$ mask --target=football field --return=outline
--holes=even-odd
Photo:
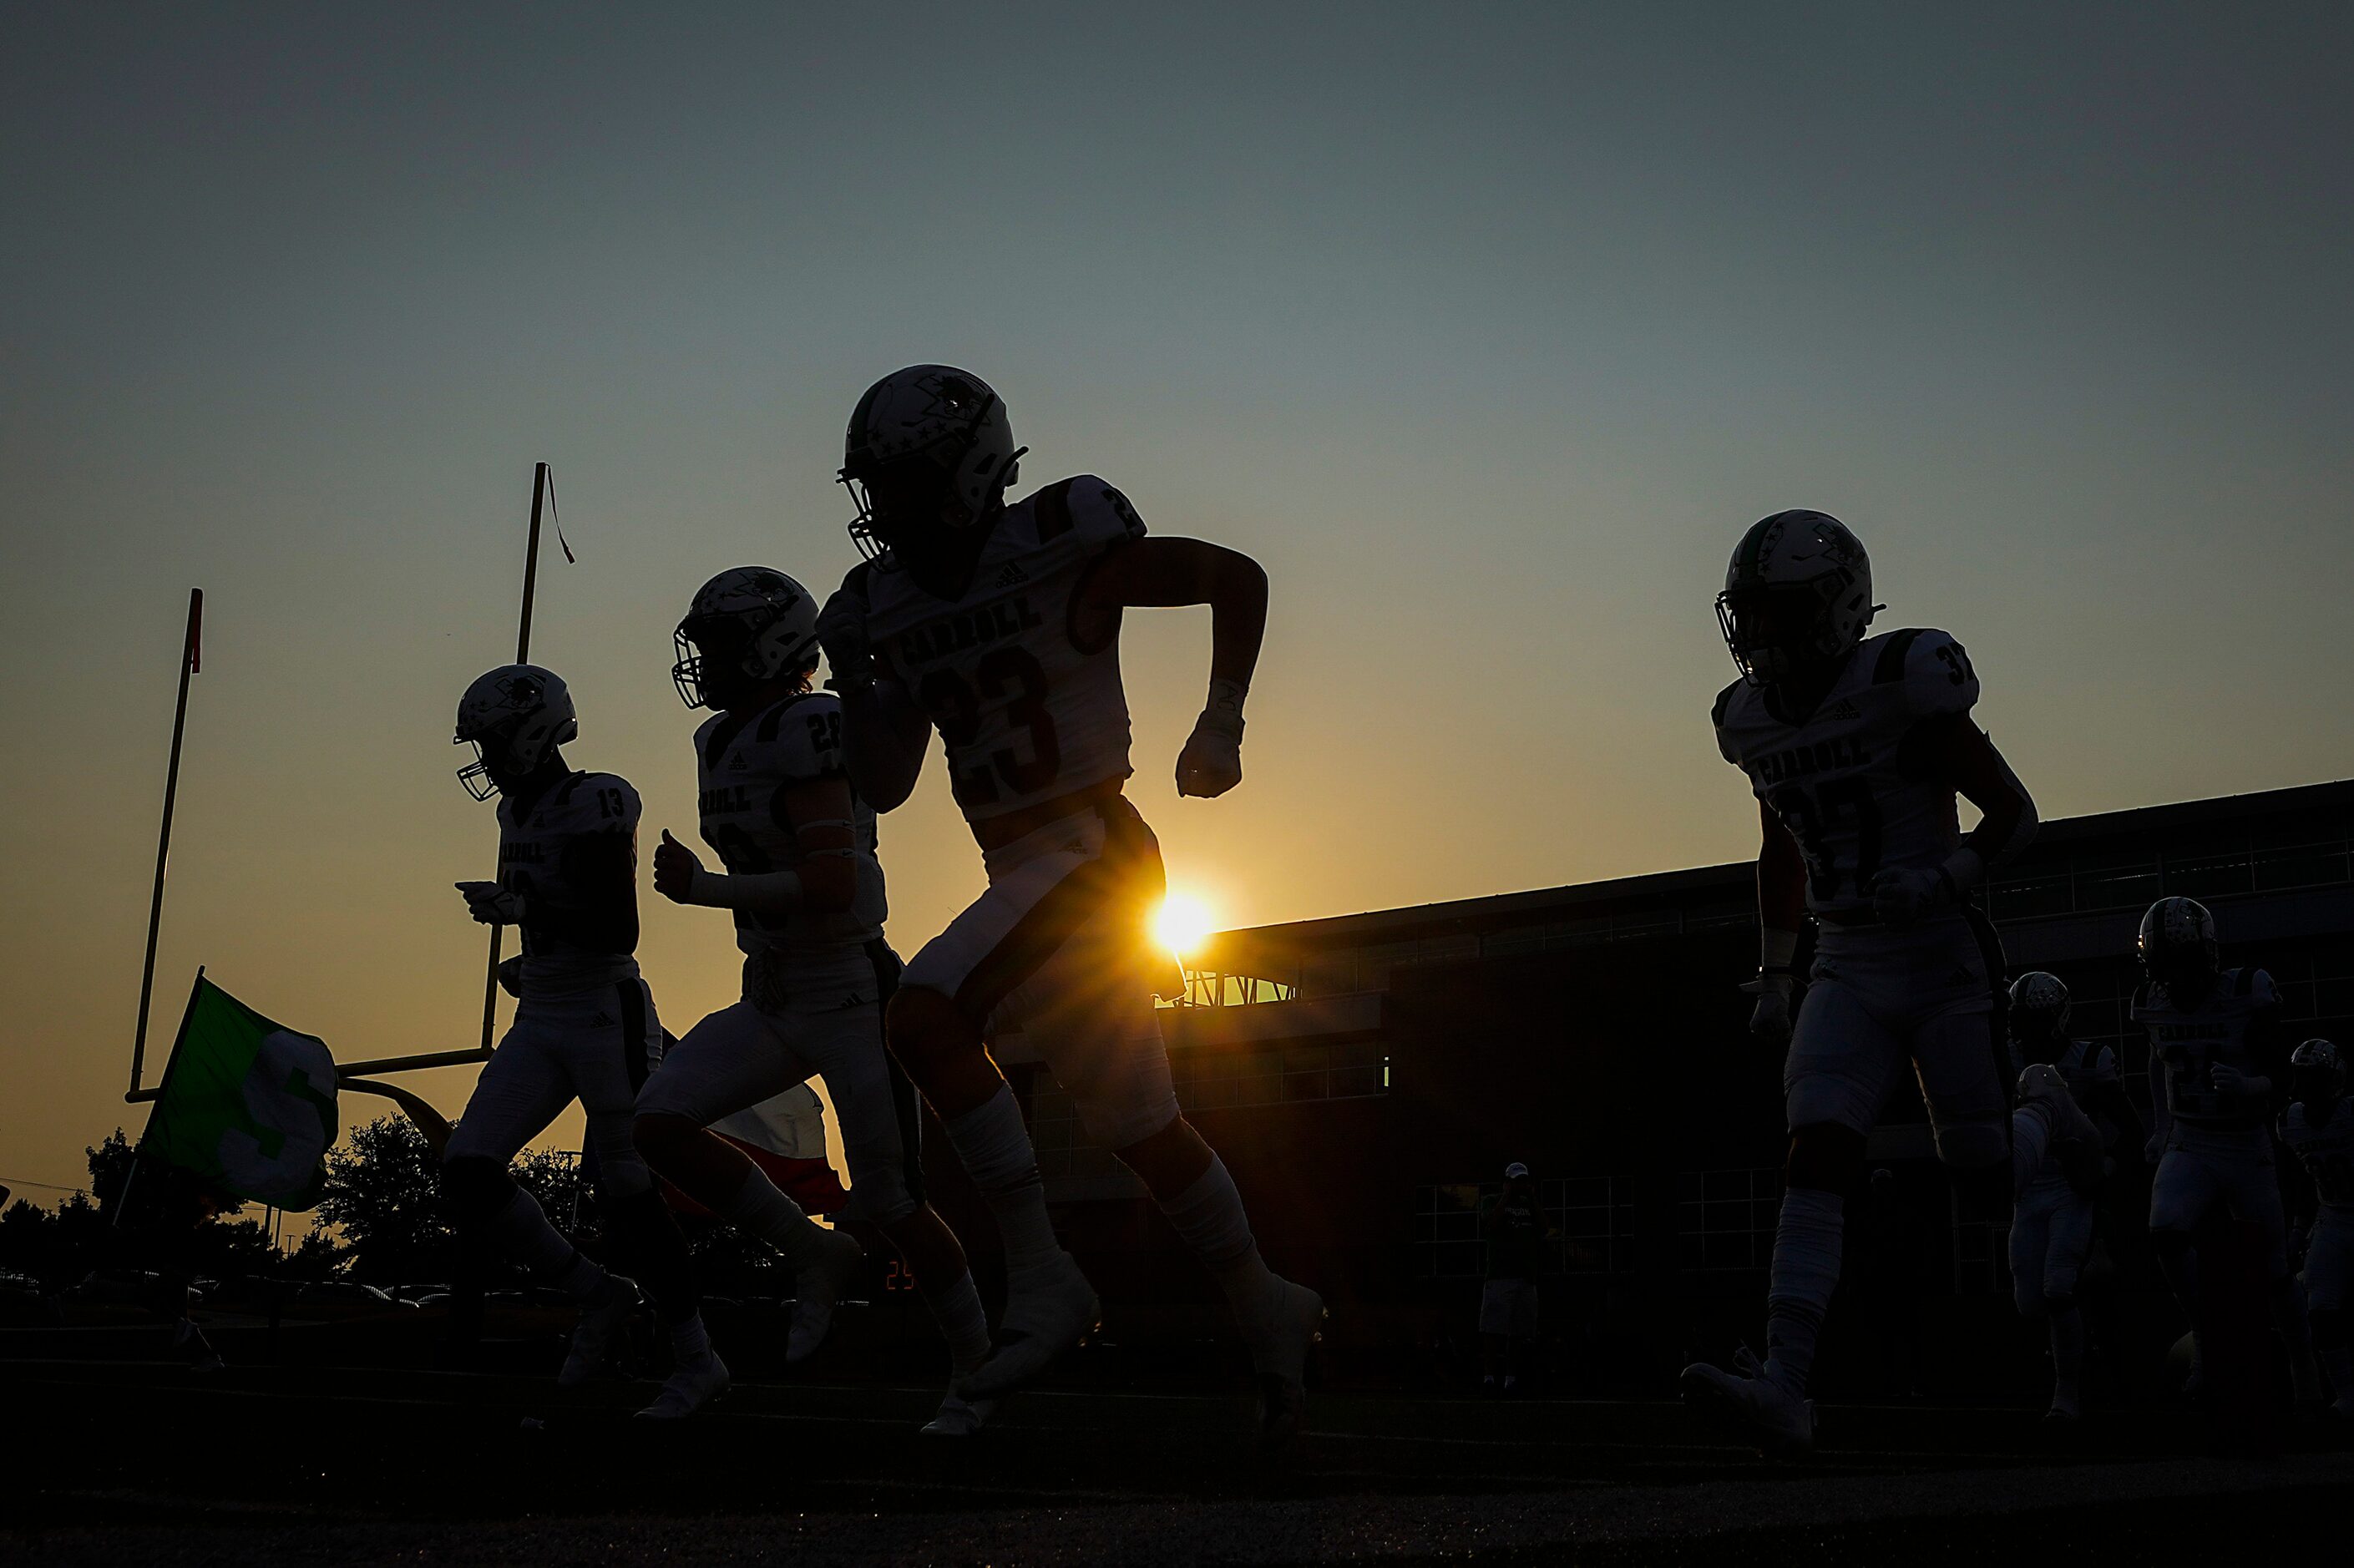
[[[1670,1404],[1537,1400],[1504,1403],[1352,1393],[1320,1395],[1297,1447],[1269,1457],[1246,1440],[1248,1404],[1240,1393],[1035,1391],[1013,1403],[983,1440],[952,1445],[917,1436],[938,1391],[870,1385],[741,1385],[701,1420],[653,1430],[627,1417],[653,1387],[614,1381],[559,1394],[546,1380],[362,1368],[235,1369],[206,1376],[143,1362],[0,1362],[0,1463],[8,1482],[0,1557],[39,1563],[1064,1563],[1986,1562],[2003,1555],[2099,1552],[2109,1561],[2163,1562],[2337,1540],[2354,1452],[2295,1430],[2273,1457],[2200,1456],[2194,1430],[2164,1414],[2115,1415],[2062,1451],[2037,1445],[2028,1413],[1990,1409],[1832,1407],[1822,1414],[1820,1452],[1806,1465],[1771,1465],[1719,1440]]]

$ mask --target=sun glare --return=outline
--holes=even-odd
[[[1173,953],[1181,957],[1192,952],[1214,927],[1212,912],[1203,901],[1189,895],[1173,893],[1167,896],[1155,917],[1154,929],[1157,939]]]

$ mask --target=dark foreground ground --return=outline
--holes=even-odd
[[[1788,1563],[2170,1562],[2306,1548],[2327,1562],[2342,1552],[2354,1455],[2301,1429],[2274,1458],[2200,1457],[2186,1416],[2147,1412],[2105,1419],[2065,1451],[2038,1446],[2026,1412],[1977,1409],[1836,1407],[1824,1413],[1821,1453],[1806,1466],[1771,1466],[1718,1441],[1670,1404],[1536,1401],[1500,1404],[1345,1393],[1320,1397],[1297,1449],[1270,1458],[1241,1438],[1249,1413],[1239,1393],[1037,1392],[1022,1397],[984,1441],[944,1445],[916,1437],[936,1390],[843,1384],[744,1386],[696,1423],[651,1430],[626,1418],[653,1385],[614,1382],[560,1395],[546,1379],[320,1366],[193,1373],[148,1362],[22,1359],[0,1364],[0,1560],[47,1564],[799,1563]]]

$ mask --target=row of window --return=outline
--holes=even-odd
[[[1989,915],[1999,923],[2143,906],[2170,895],[2208,898],[2354,882],[2354,851],[2345,821],[2326,811],[2234,829],[2230,842],[2210,844],[2200,853],[2160,856],[2140,848],[2048,858],[2031,856],[2017,874],[1990,884],[1987,895]],[[1755,911],[1744,903],[1692,908],[1653,910],[1549,922],[1488,933],[1449,933],[1400,941],[1311,952],[1257,978],[1201,973],[1190,977],[1197,1004],[1234,1005],[1383,991],[1393,969],[1401,965],[1476,958],[1496,958],[1640,937],[1687,933],[1755,923]]]
[[[1681,1266],[1705,1272],[1764,1269],[1769,1261],[1781,1198],[1781,1173],[1775,1168],[1685,1171],[1677,1179],[1676,1211]],[[1633,1272],[1635,1230],[1634,1177],[1625,1175],[1546,1179],[1538,1183],[1538,1203],[1556,1234],[1547,1242],[1553,1272],[1573,1275],[1622,1275]],[[1483,1207],[1501,1192],[1501,1183],[1443,1183],[1417,1188],[1412,1234],[1419,1274],[1426,1277],[1476,1277],[1485,1271],[1485,1246],[1478,1230]]]

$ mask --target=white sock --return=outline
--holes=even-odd
[[[1767,1373],[1795,1394],[1805,1394],[1820,1324],[1839,1277],[1843,1230],[1843,1199],[1838,1193],[1792,1186],[1785,1192],[1769,1274]]]
[[[1034,1148],[1010,1086],[1002,1087],[986,1103],[944,1124],[949,1141],[994,1215],[1005,1244],[1008,1269],[1019,1269],[1051,1261],[1061,1250],[1050,1224]]]
[[[804,1212],[755,1167],[750,1169],[740,1189],[721,1211],[726,1220],[741,1231],[768,1241],[797,1270],[814,1257],[822,1234],[807,1217]]]
[[[1225,1290],[1237,1309],[1256,1306],[1264,1297],[1265,1287],[1273,1277],[1260,1256],[1238,1191],[1223,1161],[1214,1152],[1208,1168],[1195,1182],[1161,1206],[1180,1237]]]
[[[925,1296],[928,1304],[951,1351],[953,1376],[962,1376],[981,1365],[990,1356],[991,1341],[985,1312],[969,1270],[940,1292]]]
[[[582,1254],[556,1229],[534,1197],[519,1187],[512,1190],[506,1202],[485,1218],[484,1226],[503,1252],[535,1277],[561,1289],[585,1304],[599,1299],[608,1288],[607,1271]]]
[[[710,1352],[710,1342],[705,1326],[698,1312],[669,1325],[669,1333],[675,1359],[681,1364],[699,1359]]]

